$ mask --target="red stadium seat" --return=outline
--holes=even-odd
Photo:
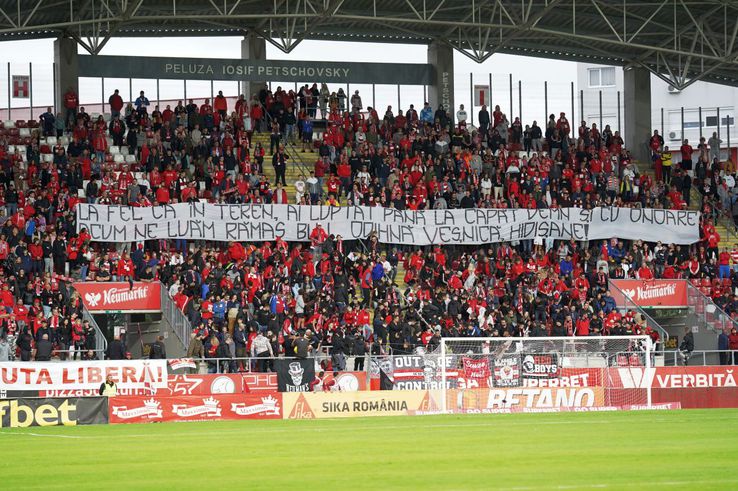
[[[27,123],[27,127],[30,128],[36,128],[40,127],[40,125],[39,121],[35,120],[28,120]]]
[[[723,278],[722,281],[722,286],[727,288],[731,288],[732,286],[732,280],[729,278]]]
[[[711,280],[708,278],[702,278],[701,281],[701,286],[703,287],[707,287],[711,286]]]
[[[693,278],[689,280],[692,285],[697,288],[699,288],[701,285],[701,279],[697,278]]]
[[[26,121],[24,120],[17,120],[15,123],[15,127],[18,128],[27,128],[28,126]]]

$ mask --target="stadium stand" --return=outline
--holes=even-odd
[[[676,159],[669,175],[663,170],[670,159],[660,140],[652,141],[654,162],[634,162],[618,133],[586,122],[574,127],[562,112],[542,125],[508,120],[499,108],[479,113],[480,127],[469,126],[463,107],[453,117],[442,108],[387,108],[381,118],[376,108],[364,107],[359,94],[348,97],[315,84],[292,91],[263,89],[251,99],[229,100],[220,95],[212,102],[181,101],[174,107],[151,107],[144,97],[126,105],[111,96],[112,114],[87,114],[72,93],[65,98],[66,115],[49,110],[37,121],[6,121],[0,125],[0,204],[4,211],[0,249],[2,265],[2,335],[11,341],[10,357],[29,358],[36,343],[46,334],[57,350],[70,349],[80,357],[95,345],[89,328],[82,323],[80,299],[64,286],[73,281],[162,281],[193,326],[195,339],[188,355],[212,357],[255,355],[253,341],[259,331],[267,332],[274,353],[291,353],[294,334],[310,328],[313,346],[326,346],[335,356],[368,349],[377,354],[410,352],[418,346],[436,346],[440,336],[556,336],[645,333],[659,338],[635,312],[619,313],[607,291],[607,278],[688,278],[732,316],[738,313],[738,299],[732,295],[738,281],[731,265],[738,265],[738,247],[727,251],[714,221],[725,201],[723,176],[736,170],[732,163],[709,163],[709,148],[703,143],[694,171],[687,172]],[[198,200],[222,203],[358,204],[412,210],[458,208],[541,208],[614,206],[679,209],[699,207],[703,214],[700,242],[692,247],[616,240],[588,243],[542,240],[476,246],[418,247],[383,245],[373,237],[351,243],[316,227],[307,243],[211,243],[161,240],[137,244],[91,243],[87,231],[76,232],[74,210],[77,202],[146,206]]]

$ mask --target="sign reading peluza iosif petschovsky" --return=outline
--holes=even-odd
[[[0,362],[0,392],[11,391],[90,390],[99,388],[109,374],[120,389],[166,389],[168,380],[166,360],[116,360],[110,361],[53,362]]]
[[[311,231],[319,223],[331,234],[340,235],[347,240],[365,238],[374,232],[382,243],[423,245],[438,244],[480,244],[539,238],[574,240],[608,239],[613,237],[691,245],[699,239],[699,212],[651,209],[609,208],[582,209],[578,208],[546,209],[470,209],[404,211],[389,208],[354,206],[341,207],[288,205],[239,205],[200,203],[187,203],[150,207],[133,207],[82,203],[77,205],[77,230],[87,229],[93,241],[124,242],[163,239],[184,239],[226,241],[256,241],[273,240],[279,237],[289,241],[308,241]]]

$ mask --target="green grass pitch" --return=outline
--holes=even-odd
[[[443,490],[652,489],[687,490],[738,489],[738,410],[685,410],[669,411],[405,417],[290,421],[249,421],[0,429],[1,454],[0,489],[140,489],[173,490],[195,489],[344,490]]]

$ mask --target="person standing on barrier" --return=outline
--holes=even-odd
[[[106,381],[102,383],[99,389],[99,395],[107,397],[115,397],[117,394],[117,385],[114,381],[111,375],[107,375]]]
[[[274,355],[271,344],[261,331],[260,331],[254,339],[251,346],[251,356],[258,358],[257,363],[257,371],[261,372],[265,372],[267,366],[268,358],[274,357]]]
[[[309,329],[305,331],[304,335],[299,337],[295,339],[294,344],[295,355],[299,359],[305,359],[309,357],[312,350],[311,340],[312,336],[312,332]]]
[[[353,340],[354,369],[354,371],[363,371],[364,367],[366,351],[366,341],[361,333],[358,333]]]
[[[733,327],[729,336],[729,348],[731,351],[732,362],[734,365],[738,365],[738,332],[735,327]]]
[[[731,361],[731,353],[727,350],[729,350],[729,330],[725,327],[721,332],[718,337],[718,347],[719,353],[720,365],[729,365]]]

